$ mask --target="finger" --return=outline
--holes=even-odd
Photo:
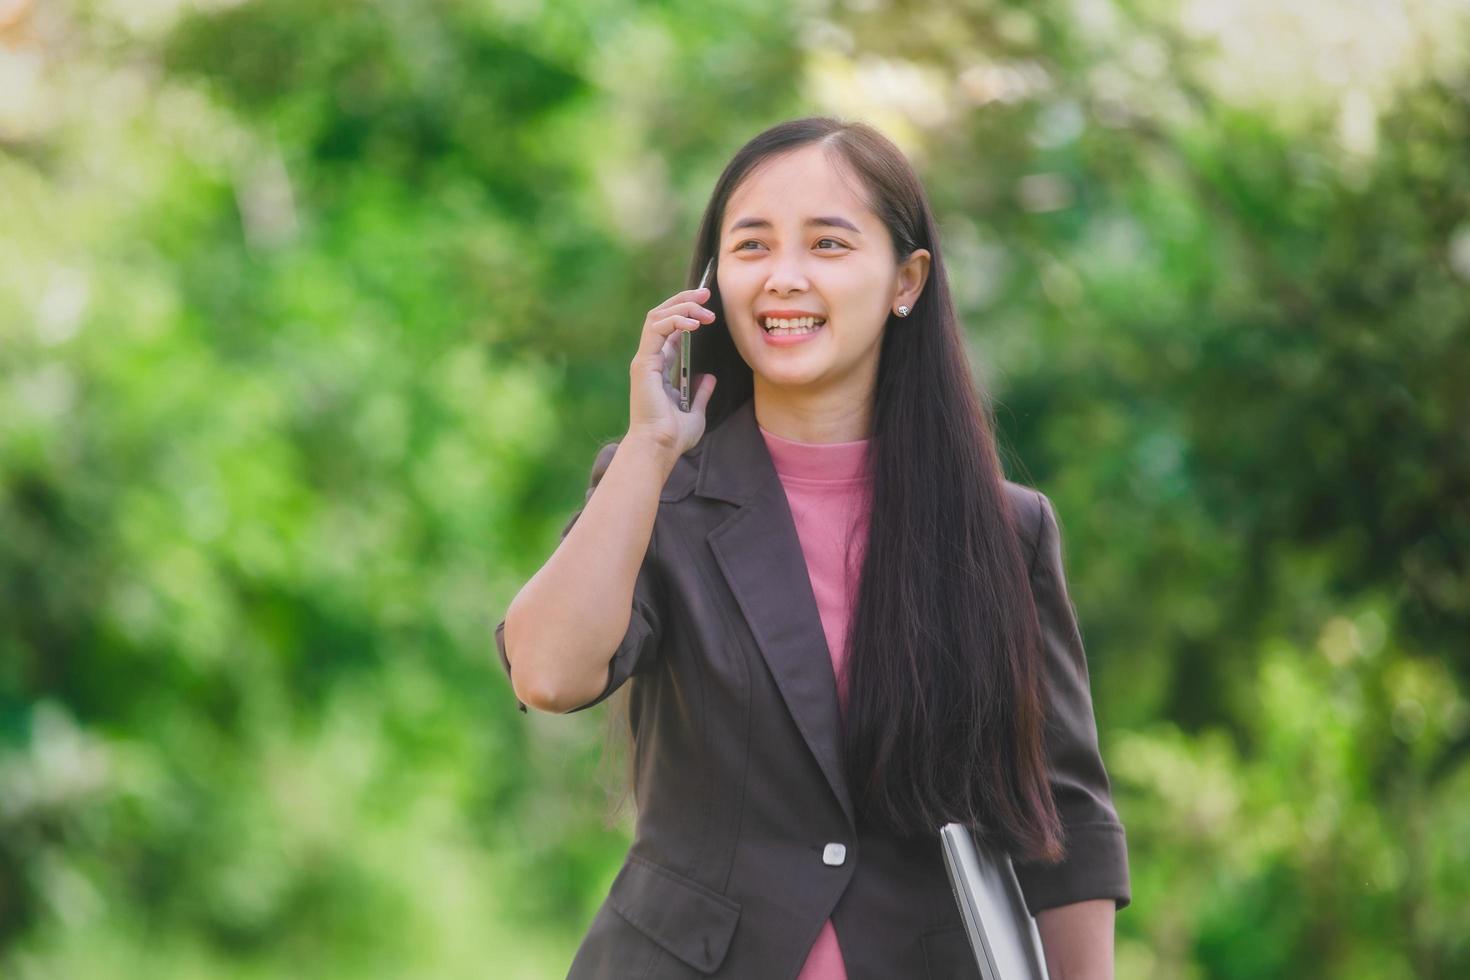
[[[674,294],[648,312],[652,316],[657,317],[674,311],[674,307],[682,303],[699,303],[708,299],[711,294],[709,287],[685,289]]]
[[[708,307],[697,303],[686,304],[686,308],[680,310],[681,314],[695,319],[701,324],[712,324],[718,320],[718,314]]]
[[[705,373],[698,376],[698,387],[691,405],[691,411],[703,413],[713,393],[716,383],[716,378],[713,374]]]
[[[672,314],[678,314],[697,319],[703,322],[715,320],[715,313],[707,307],[696,301],[679,303],[669,308],[666,312]]]
[[[673,335],[683,327],[697,327],[700,322],[693,318],[675,314],[650,324],[641,335],[637,357],[641,358],[658,354]]]
[[[701,307],[700,301],[702,297],[696,296],[690,299],[680,300],[677,295],[649,312],[648,320],[651,322],[664,320],[673,315],[694,316]]]

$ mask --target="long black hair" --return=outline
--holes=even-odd
[[[822,116],[785,121],[755,136],[733,156],[712,192],[699,229],[688,284],[693,288],[717,248],[728,200],[752,169],[775,156],[817,143],[827,152],[834,168],[854,177],[892,238],[896,265],[921,247],[931,254],[930,275],[909,316],[901,320],[891,315],[882,340],[872,416],[873,515],[857,601],[849,621],[844,752],[847,777],[860,820],[902,836],[933,835],[942,823],[959,820],[1024,859],[1056,861],[1062,856],[1062,829],[1047,775],[1041,635],[1023,550],[1005,490],[993,433],[992,410],[973,382],[933,217],[921,182],[900,149],[870,125]],[[692,355],[692,373],[713,373],[719,381],[705,412],[709,432],[754,394],[753,373],[732,342],[718,291],[708,301],[717,319],[701,327]]]

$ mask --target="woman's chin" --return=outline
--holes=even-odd
[[[796,389],[815,385],[820,382],[825,372],[822,365],[773,365],[767,363],[760,365],[756,372],[765,384],[773,388]]]

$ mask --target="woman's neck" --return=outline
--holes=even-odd
[[[847,443],[871,438],[871,399],[853,401],[842,396],[805,399],[800,401],[762,395],[758,388],[755,394],[754,414],[760,428],[783,439],[811,444]]]

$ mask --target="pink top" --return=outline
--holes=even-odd
[[[786,439],[760,428],[788,501],[809,574],[834,673],[840,709],[845,713],[847,693],[845,666],[847,651],[844,641],[851,607],[855,599],[866,543],[867,520],[870,512],[872,481],[866,470],[866,453],[872,438],[838,443],[813,444]],[[846,980],[847,973],[831,919],[825,922],[796,980]]]

